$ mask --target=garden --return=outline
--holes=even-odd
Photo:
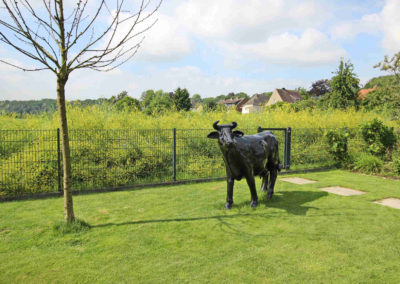
[[[59,228],[63,226],[62,198],[53,198],[2,203],[0,213],[0,282],[103,283],[175,283],[180,282],[201,283],[288,283],[320,282],[375,283],[379,282],[394,283],[399,282],[400,237],[399,210],[383,206],[372,202],[389,197],[400,197],[400,181],[396,180],[339,170],[301,174],[295,176],[317,181],[311,184],[297,185],[280,180],[291,176],[279,175],[274,197],[271,201],[262,201],[256,209],[249,208],[250,194],[245,181],[236,183],[233,208],[228,211],[224,209],[226,182],[214,182],[74,196],[76,217],[83,221],[78,229],[65,231]],[[329,186],[341,186],[363,191],[364,195],[350,196],[341,196],[325,192],[320,189]]]
[[[236,112],[218,111],[207,113],[181,112],[172,112],[156,117],[152,117],[140,112],[121,112],[98,106],[87,107],[69,106],[70,121],[71,126],[70,137],[72,160],[72,187],[76,191],[126,187],[139,185],[224,177],[225,173],[223,161],[216,142],[205,137],[212,129],[211,125],[213,121],[220,120],[226,123],[237,121],[239,129],[248,134],[256,134],[258,126],[292,128],[290,170],[305,170],[318,168],[337,167],[369,173],[382,174],[396,177],[400,176],[399,129],[397,122],[377,113],[358,111],[353,109],[322,111],[296,111],[288,109],[266,109],[261,113],[242,115]],[[55,114],[26,115],[23,119],[7,115],[0,116],[1,127],[0,134],[0,198],[4,198],[47,193],[56,193],[61,190],[62,172],[60,137],[57,130],[58,118]],[[284,132],[274,131],[280,145],[280,160],[284,161]],[[172,127],[176,128],[175,135]]]

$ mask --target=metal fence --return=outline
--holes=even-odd
[[[70,130],[70,139],[72,166],[72,188],[76,191],[126,187],[138,185],[216,178],[225,176],[224,162],[216,141],[207,137],[210,129],[164,129],[132,130]],[[0,199],[17,196],[56,192],[62,191],[62,167],[59,130],[0,130]],[[304,129],[272,129],[280,145],[280,158],[287,168],[295,170],[334,166],[334,160],[328,152],[328,146],[324,139],[325,129],[302,128]],[[349,151],[360,151],[364,146],[357,129],[346,129],[350,134]],[[258,129],[241,129],[247,134],[256,134]]]

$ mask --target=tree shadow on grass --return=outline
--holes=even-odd
[[[315,200],[328,195],[328,192],[310,191],[285,191],[283,192],[275,193],[271,200],[265,200],[265,194],[261,194],[259,197],[259,206],[264,206],[268,208],[273,208],[284,209],[288,213],[295,215],[305,215],[309,209],[314,209],[318,210],[319,208],[314,207],[310,206],[305,206],[304,204]],[[250,206],[250,200],[245,202],[238,204],[239,208]]]
[[[114,226],[135,225],[157,223],[182,222],[187,222],[216,219],[222,224],[228,224],[223,220],[241,217],[283,217],[279,212],[269,212],[261,207],[272,208],[278,208],[286,210],[288,213],[296,215],[305,215],[310,208],[317,209],[316,207],[304,206],[304,204],[328,195],[326,192],[306,191],[291,191],[289,192],[282,192],[275,194],[272,200],[266,201],[264,195],[260,202],[259,209],[263,210],[262,212],[252,213],[240,213],[240,209],[249,206],[249,201],[243,202],[233,207],[239,207],[239,213],[226,215],[210,216],[187,218],[156,219],[150,220],[145,220],[131,221],[119,223],[108,223],[96,225],[93,225],[92,228]]]

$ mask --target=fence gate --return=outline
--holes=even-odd
[[[290,127],[286,128],[266,128],[258,127],[257,132],[259,133],[265,131],[271,131],[278,140],[279,146],[279,155],[282,162],[283,160],[283,168],[287,170],[291,169],[290,168],[290,164],[291,144],[291,129]],[[283,154],[282,151],[282,145],[284,145],[283,150]]]

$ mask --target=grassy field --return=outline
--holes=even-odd
[[[222,123],[230,123],[235,120],[238,124],[238,127],[244,129],[255,129],[259,126],[266,127],[291,127],[295,129],[302,128],[324,128],[341,127],[357,128],[364,122],[377,118],[383,121],[389,126],[400,127],[399,121],[385,114],[372,111],[356,111],[355,109],[337,110],[305,110],[297,112],[290,109],[289,105],[281,109],[265,110],[261,113],[254,113],[243,115],[236,111],[194,112],[179,112],[173,111],[162,114],[151,116],[145,114],[141,112],[122,112],[102,106],[81,107],[77,106],[68,106],[68,123],[70,129],[169,129],[173,128],[184,129],[212,129],[212,123],[218,119]],[[0,115],[1,130],[14,129],[56,129],[60,127],[58,113],[51,114],[26,115],[22,118],[12,115]]]
[[[245,180],[236,184],[234,196],[235,202],[233,209],[229,211],[223,209],[225,201],[225,182],[217,182],[78,196],[74,198],[76,215],[93,226],[88,231],[62,235],[53,230],[53,226],[62,219],[63,203],[61,198],[0,203],[0,282],[51,283],[287,283],[400,283],[400,212],[371,202],[386,197],[400,197],[400,181],[351,173],[344,170],[296,175],[319,181],[310,185],[294,185],[278,180],[273,201],[263,201],[257,209],[249,208],[250,196]],[[366,195],[347,197],[332,195],[319,190],[321,186],[344,186],[365,191]]]

